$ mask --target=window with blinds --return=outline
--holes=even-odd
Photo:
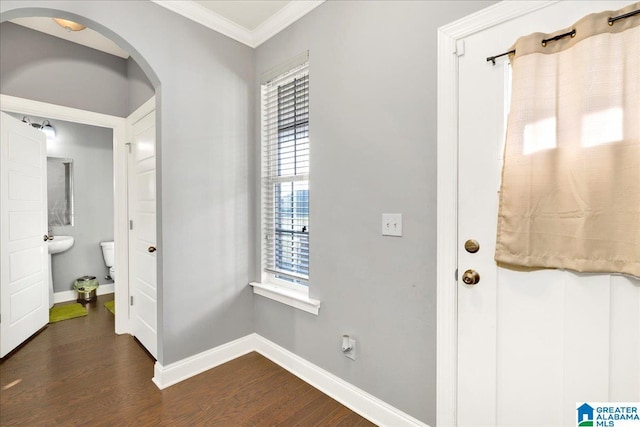
[[[309,104],[309,87],[308,62],[272,79],[262,86],[263,118],[263,211],[264,245],[263,263],[266,271],[273,274],[275,278],[307,286],[309,278]]]

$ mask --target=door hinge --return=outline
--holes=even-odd
[[[132,143],[130,142],[125,143],[126,147],[127,145],[128,151],[130,154],[131,152]]]
[[[465,44],[463,39],[461,39],[456,41],[456,48],[454,53],[459,57],[464,55],[465,51]]]
[[[455,272],[455,280],[457,283],[458,279],[458,269],[456,269]]]
[[[133,306],[133,296],[130,296],[130,305]]]
[[[131,220],[129,220],[129,229],[132,230],[133,230],[133,221]]]

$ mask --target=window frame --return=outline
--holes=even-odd
[[[275,272],[278,262],[277,258],[278,248],[276,242],[274,247],[272,264],[274,269],[268,269],[267,253],[268,235],[272,231],[272,238],[277,239],[278,234],[287,234],[277,230],[277,226],[271,226],[266,223],[268,217],[265,204],[265,200],[273,200],[274,208],[277,204],[276,197],[278,192],[273,188],[279,184],[292,184],[294,187],[297,182],[306,182],[308,195],[309,175],[308,165],[306,173],[298,173],[295,169],[293,174],[280,175],[272,170],[264,170],[272,160],[278,160],[277,168],[280,168],[279,159],[279,153],[273,158],[266,151],[273,143],[269,138],[274,136],[269,129],[275,129],[276,144],[280,145],[280,119],[279,115],[267,121],[268,112],[265,107],[265,97],[269,94],[296,81],[299,77],[306,76],[308,82],[309,71],[308,60],[276,75],[271,79],[261,85],[261,128],[262,132],[261,143],[261,184],[262,251],[261,261],[263,280],[285,288],[291,289],[308,295],[309,276],[296,278],[297,275],[292,272],[290,281],[277,276],[288,276],[285,270],[281,273]],[[282,218],[282,212],[277,212],[272,215],[275,222]],[[273,80],[280,80],[276,88],[268,86]],[[275,97],[278,102],[276,109],[279,113],[280,94]],[[292,125],[295,136],[298,124],[294,121]],[[298,147],[298,140],[294,137],[293,146]],[[307,129],[307,139],[310,146],[310,140]],[[306,126],[309,127],[308,112]],[[309,239],[309,231],[306,238]],[[308,99],[306,105],[308,110]]]
[[[269,83],[275,80],[280,80],[278,87],[289,84],[302,74],[309,76],[308,52],[305,52],[290,61],[263,74],[261,79],[260,116],[260,129],[261,135],[260,154],[260,185],[261,189],[260,210],[261,235],[260,250],[261,282],[251,284],[254,288],[254,293],[270,298],[317,315],[319,310],[320,302],[309,297],[310,278],[302,279],[298,282],[281,279],[278,274],[268,267],[267,241],[269,232],[273,230],[273,236],[276,235],[275,226],[267,226],[267,220],[271,215],[275,221],[277,214],[268,215],[266,211],[268,202],[273,200],[275,205],[275,191],[273,186],[279,183],[286,183],[307,182],[307,197],[309,197],[309,185],[310,179],[309,170],[304,173],[296,173],[283,177],[276,174],[267,175],[267,168],[269,157],[266,148],[274,140],[269,138],[273,133],[269,134],[270,127],[274,126],[274,118],[269,123],[267,117],[268,110],[272,111],[273,107],[267,108],[265,98],[269,92],[276,89],[267,87]],[[274,249],[272,263],[274,268],[277,262],[275,258],[276,254]],[[276,133],[278,126],[278,116],[275,120]],[[308,145],[312,139],[308,132]],[[307,224],[310,230],[310,215]],[[307,100],[307,109],[309,109],[309,100]],[[309,127],[309,118],[305,126]],[[298,125],[294,121],[294,128]],[[309,87],[306,94],[309,96]],[[310,261],[310,252],[307,260]],[[272,188],[271,192],[267,188]]]

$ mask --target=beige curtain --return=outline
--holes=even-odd
[[[618,272],[640,277],[640,14],[608,24],[608,19],[640,8],[640,3],[635,3],[622,10],[605,12],[586,16],[571,27],[552,34],[536,33],[516,40],[512,59],[513,77],[511,108],[509,115],[499,209],[496,260],[503,264],[528,267],[560,268],[586,272]],[[541,45],[542,40],[573,30],[576,34]]]

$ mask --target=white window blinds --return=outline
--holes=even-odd
[[[274,274],[277,278],[306,285],[309,278],[309,133],[309,87],[308,62],[274,78],[262,86],[263,118],[263,212],[264,244],[263,262],[265,270]]]

